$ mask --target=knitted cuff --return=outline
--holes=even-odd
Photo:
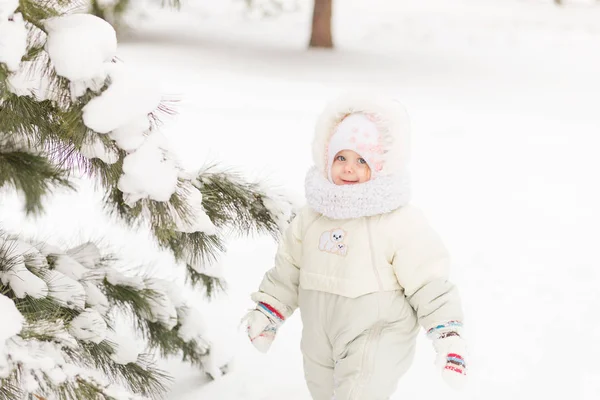
[[[427,336],[431,339],[441,339],[452,336],[461,336],[460,334],[463,324],[459,321],[454,320],[439,324],[431,328],[427,332]]]
[[[276,309],[280,314],[284,316],[285,319],[289,318],[292,314],[294,310],[284,303],[280,301],[276,298],[266,293],[258,291],[260,292],[255,292],[251,294],[251,300],[257,303],[265,303]]]
[[[273,307],[268,304],[263,302],[259,302],[257,305],[257,309],[262,312],[270,319],[276,323],[281,324],[285,321],[285,317],[278,311]]]

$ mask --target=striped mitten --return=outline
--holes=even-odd
[[[461,335],[462,323],[455,321],[449,321],[438,325],[428,330],[427,335],[433,342],[437,355],[436,365],[440,367],[443,378],[449,386],[458,390],[463,388],[466,384],[467,368],[466,361],[467,351],[465,339]]]
[[[257,304],[257,307],[246,315],[245,320],[247,324],[247,332],[250,340],[256,349],[265,354],[270,348],[279,327],[284,321],[284,316],[274,308],[267,304],[262,302]]]

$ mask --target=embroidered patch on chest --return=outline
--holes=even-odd
[[[342,229],[336,228],[322,233],[319,240],[319,250],[321,251],[339,255],[342,256],[346,256],[348,249],[344,241],[346,236],[346,232]]]

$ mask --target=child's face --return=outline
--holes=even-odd
[[[334,184],[339,185],[343,185],[363,183],[369,181],[371,176],[371,171],[366,161],[357,153],[351,150],[342,150],[336,154],[331,169],[331,176]]]

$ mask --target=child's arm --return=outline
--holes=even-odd
[[[289,225],[279,246],[275,258],[274,267],[266,272],[257,292],[251,295],[252,300],[258,303],[264,303],[275,309],[279,313],[286,319],[292,314],[297,307],[299,276],[300,271],[299,268],[301,255],[302,221],[302,212],[299,212]]]
[[[405,295],[416,312],[420,325],[426,330],[436,349],[445,379],[453,386],[462,386],[466,369],[464,357],[466,351],[462,334],[462,326],[463,314],[461,302],[456,286],[449,281],[449,255],[439,236],[430,226],[423,214],[417,209],[412,207],[406,210],[397,230],[397,247],[394,255],[393,264],[398,281],[405,291]]]
[[[265,353],[269,350],[279,327],[294,311],[298,305],[299,268],[301,253],[302,223],[302,215],[298,214],[290,223],[278,248],[275,259],[275,266],[266,273],[257,291],[250,296],[257,304],[256,308],[248,313],[244,318],[249,339],[258,350]]]
[[[393,260],[394,271],[400,284],[404,289],[405,294],[412,306],[416,311],[420,324],[427,330],[441,323],[452,321],[461,321],[463,317],[461,302],[456,287],[448,280],[449,272],[449,255],[439,236],[431,227],[421,212],[413,206],[406,210],[400,226],[397,230],[397,246]]]

